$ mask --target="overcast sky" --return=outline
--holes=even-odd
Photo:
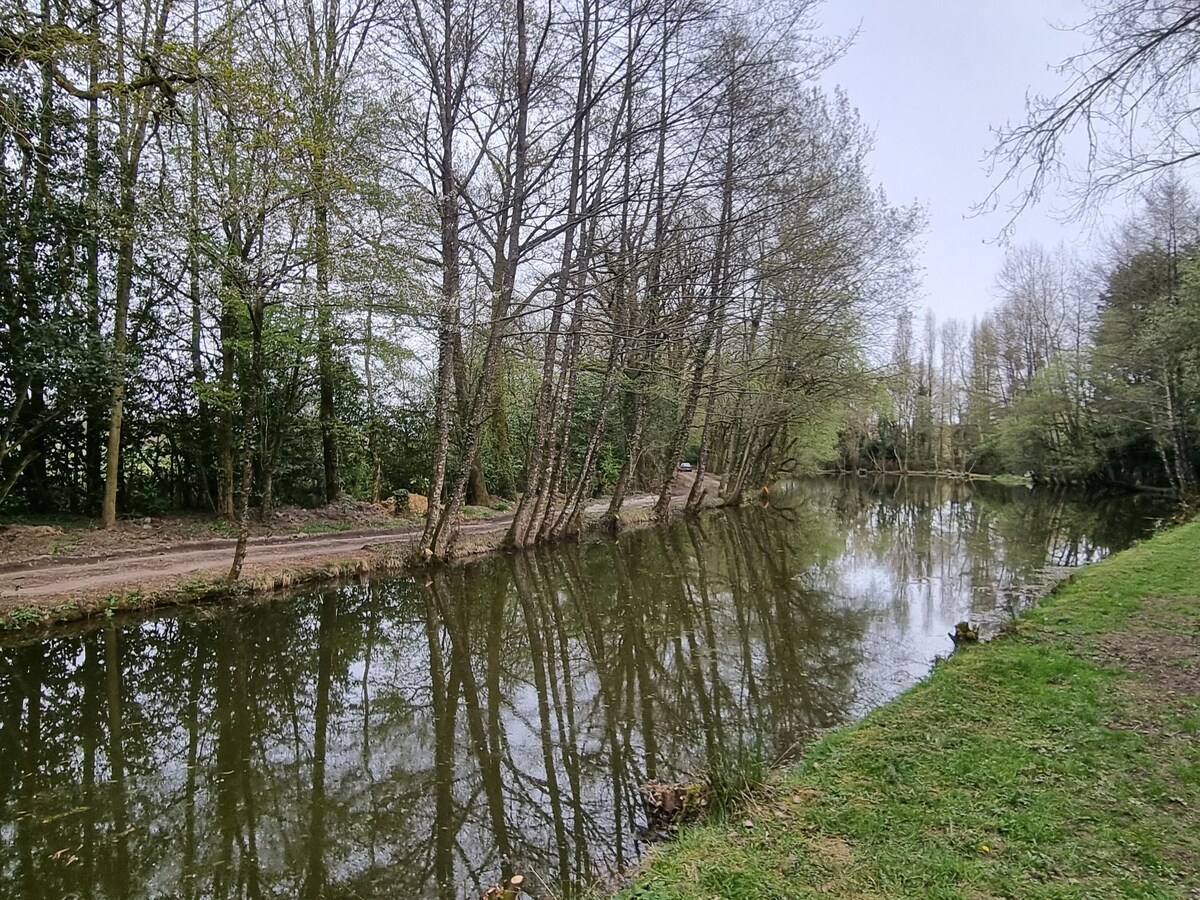
[[[1062,80],[1050,67],[1082,47],[1082,36],[1054,28],[1055,24],[1079,22],[1087,11],[1080,0],[828,0],[817,12],[826,33],[844,35],[861,28],[853,48],[824,76],[827,83],[843,87],[877,137],[871,167],[894,203],[922,202],[930,218],[924,246],[924,302],[941,319],[953,317],[969,320],[993,306],[992,286],[1004,249],[994,242],[1005,221],[1001,213],[971,219],[971,207],[986,196],[991,186],[983,156],[992,143],[991,127],[1022,119],[1026,92],[1055,93]],[[1050,246],[1087,240],[1083,229],[1057,218],[1053,198],[1018,219],[1013,239],[1020,244],[1035,239]]]

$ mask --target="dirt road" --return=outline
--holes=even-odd
[[[101,558],[81,558],[58,561],[40,561],[22,566],[7,566],[0,573],[0,599],[34,598],[108,589],[136,590],[143,583],[156,583],[166,579],[214,573],[229,567],[236,541],[229,539],[162,548],[149,552],[134,550],[117,552]],[[365,547],[410,542],[420,535],[419,527],[395,530],[370,530],[329,534],[258,538],[250,539],[245,562],[247,567],[269,564],[283,565],[360,550]],[[510,518],[506,516],[463,525],[460,533],[469,534],[502,528]]]
[[[0,601],[7,607],[26,600],[43,605],[48,599],[116,591],[136,591],[152,585],[158,587],[169,582],[223,574],[230,565],[236,540],[220,539],[157,548],[153,550],[133,549],[113,552],[103,556],[62,559],[42,559],[0,567]],[[245,564],[247,571],[289,566],[347,555],[366,549],[413,542],[421,533],[419,526],[399,529],[368,529],[330,534],[277,536],[250,539]],[[503,533],[513,516],[499,515],[459,526],[462,536]],[[655,497],[647,495],[632,498],[625,503],[625,509],[652,506]],[[590,504],[585,511],[595,516],[607,510],[607,501]]]

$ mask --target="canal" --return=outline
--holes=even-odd
[[[645,846],[641,784],[694,776],[716,759],[787,760],[824,729],[853,720],[914,683],[951,644],[947,634],[963,618],[997,629],[1065,569],[1085,564],[1151,533],[1169,510],[1147,496],[1090,498],[1057,492],[912,478],[795,481],[775,487],[768,506],[729,511],[603,541],[487,558],[443,570],[314,589],[268,602],[92,622],[34,640],[13,638],[0,646],[0,898],[318,898],[472,897],[510,871],[523,872],[534,895],[566,897],[635,863]]]

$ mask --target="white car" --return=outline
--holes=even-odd
[[[693,471],[693,465],[689,462],[684,461],[679,463],[678,467],[678,471],[684,472],[688,472]]]

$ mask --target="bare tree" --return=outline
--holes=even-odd
[[[1087,36],[1088,49],[1062,62],[1057,69],[1067,83],[1057,95],[1028,97],[1026,122],[1000,129],[990,159],[1001,180],[985,206],[998,203],[1003,189],[1016,188],[1016,198],[1008,208],[1014,216],[1041,198],[1049,184],[1065,180],[1077,188],[1077,212],[1083,212],[1091,203],[1163,171],[1186,165],[1200,155],[1200,139],[1192,100],[1200,61],[1200,10],[1193,3],[1176,0],[1094,0],[1087,19],[1073,28]],[[1086,162],[1081,174],[1072,170],[1071,150],[1081,143]]]

